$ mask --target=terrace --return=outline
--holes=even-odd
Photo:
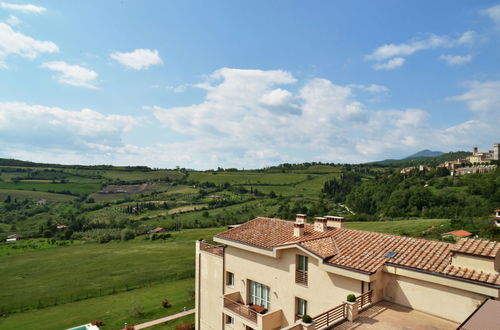
[[[456,329],[459,324],[438,317],[385,301],[381,301],[367,308],[359,314],[357,319],[351,322],[347,320],[337,324],[331,329],[342,330],[347,330],[354,329],[358,330],[367,329],[402,329],[451,329]]]

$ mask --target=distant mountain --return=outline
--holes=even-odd
[[[443,152],[439,151],[433,151],[426,149],[423,150],[418,152],[410,156],[403,158],[405,160],[413,159],[415,158],[434,157],[440,156],[444,154]]]
[[[405,167],[409,166],[422,165],[420,164],[426,165],[435,166],[446,161],[450,161],[455,160],[459,158],[464,158],[472,154],[470,152],[460,151],[454,152],[444,153],[437,151],[423,150],[415,154],[402,159],[388,159],[380,161],[368,163],[372,165]],[[433,152],[436,155],[432,155]]]

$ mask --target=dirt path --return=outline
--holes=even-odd
[[[143,329],[169,321],[185,316],[195,313],[195,308],[190,310],[185,311],[175,314],[162,318],[151,321],[136,325],[134,327],[136,330],[141,329]]]

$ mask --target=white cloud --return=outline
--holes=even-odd
[[[132,129],[137,124],[137,119],[129,116],[103,114],[90,109],[83,109],[78,112],[57,107],[50,107],[39,105],[31,105],[19,102],[0,102],[0,134],[4,143],[20,150],[31,150],[31,148],[57,148],[67,150],[91,150],[93,145],[116,147],[123,145],[121,140],[122,134]]]
[[[55,77],[57,81],[63,84],[87,88],[92,89],[96,89],[94,83],[97,78],[98,74],[94,71],[90,70],[78,65],[71,65],[65,62],[61,61],[54,61],[52,62],[46,62],[42,64],[42,67],[58,72],[60,74]]]
[[[385,86],[374,84],[369,85],[357,84],[350,84],[346,87],[354,88],[373,93],[382,93],[387,92],[390,90]]]
[[[472,60],[472,56],[470,55],[461,56],[455,55],[444,54],[440,56],[440,60],[441,59],[445,61],[450,65],[459,65],[467,63],[471,61]]]
[[[450,48],[473,43],[476,39],[476,35],[474,31],[465,31],[458,39],[454,39],[447,36],[442,36],[431,34],[426,39],[417,39],[406,43],[396,44],[386,44],[378,47],[370,54],[365,56],[365,59],[380,62],[373,65],[373,68],[377,70],[390,70],[402,66],[405,61],[405,57],[412,55],[417,52],[430,49],[443,48]]]
[[[6,19],[6,23],[10,25],[10,26],[14,26],[18,25],[23,22],[20,19],[13,15],[8,15],[10,16]]]
[[[280,70],[246,70],[223,68],[208,76],[198,87],[206,91],[206,95],[200,102],[180,107],[149,106],[145,115],[158,119],[153,121],[127,116],[108,115],[91,110],[74,111],[58,108],[20,103],[0,103],[0,135],[5,142],[0,145],[3,154],[9,157],[66,163],[144,165],[156,167],[183,167],[203,169],[222,167],[255,168],[287,162],[292,163],[308,161],[339,162],[363,162],[392,157],[403,157],[425,148],[440,150],[462,150],[472,142],[487,146],[497,139],[500,120],[498,113],[500,101],[493,91],[498,90],[498,82],[473,82],[466,93],[455,98],[472,104],[471,109],[490,109],[490,111],[472,111],[470,119],[457,125],[437,129],[431,126],[431,114],[423,109],[371,109],[354,93],[365,88],[383,93],[383,88],[357,84],[339,85],[327,79],[316,78],[299,82],[291,73]],[[138,124],[146,130],[165,129],[168,136],[180,134],[182,138],[143,141],[143,146],[122,141],[133,141],[139,131],[130,132]],[[488,98],[489,107],[478,100]],[[477,90],[489,91],[480,95]],[[370,98],[372,94],[360,93]]]
[[[493,6],[486,9],[482,12],[483,14],[487,16],[496,24],[497,28],[500,28],[500,4]]]
[[[469,89],[468,91],[461,95],[448,98],[447,100],[456,101],[464,101],[470,110],[482,112],[487,111],[495,112],[500,119],[500,80],[495,81],[487,81],[483,82],[475,81],[468,82],[466,85]]]
[[[137,49],[129,53],[115,52],[110,54],[111,58],[117,61],[124,66],[132,69],[139,70],[146,69],[152,65],[157,65],[163,63],[161,59],[157,50],[143,49]]]
[[[14,4],[10,3],[0,2],[0,7],[7,9],[18,11],[26,13],[34,13],[36,14],[41,13],[46,11],[47,10],[43,7],[38,6],[30,4]]]
[[[384,63],[377,63],[372,66],[375,70],[391,70],[400,67],[404,64],[406,60],[404,58],[400,57],[397,57],[393,58]]]
[[[3,60],[10,54],[15,54],[26,58],[33,59],[37,57],[41,53],[54,53],[59,51],[58,45],[50,41],[41,41],[34,39],[19,32],[14,31],[10,25],[0,22],[0,67],[2,67],[2,62],[5,68],[7,66]]]

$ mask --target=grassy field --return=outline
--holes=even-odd
[[[359,222],[346,222],[346,228],[393,234],[399,235],[422,236],[422,233],[432,226],[438,228],[442,226],[446,226],[450,223],[448,219],[415,219],[413,220],[383,221]]]
[[[0,243],[0,257],[9,255],[18,254],[46,249],[59,248],[77,245],[82,243],[78,241],[57,241],[51,244],[49,239],[31,239],[29,240],[21,240],[16,242],[4,243]]]
[[[110,170],[106,171],[100,171],[99,174],[104,177],[110,179],[114,180],[131,181],[148,181],[159,180],[168,178],[171,179],[175,179],[183,176],[182,174],[176,171],[161,170],[155,171],[117,171]]]
[[[307,174],[274,173],[252,172],[189,172],[189,177],[187,179],[202,182],[209,182],[220,185],[226,183],[232,184],[251,185],[267,184],[276,185],[285,185],[298,183],[307,179]]]
[[[63,194],[52,193],[41,191],[24,190],[6,189],[0,189],[0,200],[5,200],[9,195],[13,199],[20,199],[18,200],[29,198],[27,199],[32,199],[36,200],[45,199],[48,201],[63,202],[73,200],[75,199],[75,196]]]
[[[68,191],[74,194],[86,194],[94,192],[100,190],[100,185],[95,183],[60,183],[20,182],[16,183],[12,182],[0,182],[0,189],[28,190],[36,191],[40,191],[63,192]]]
[[[7,330],[30,329],[44,330],[65,329],[99,320],[104,322],[102,329],[122,329],[125,322],[129,325],[134,325],[170,315],[182,311],[185,306],[189,309],[194,308],[194,300],[190,294],[194,288],[194,279],[187,279],[153,285],[144,288],[86,300],[16,314],[0,318],[0,329]],[[169,329],[175,325],[187,323],[194,323],[194,316],[189,316],[176,321],[169,322],[169,325],[160,325],[155,329]],[[140,317],[131,316],[131,310],[134,304],[142,307],[143,313]],[[173,307],[166,309],[160,308],[160,301],[167,298]]]
[[[172,234],[172,238],[165,241],[151,241],[140,238],[126,242],[112,242],[105,244],[94,243],[55,249],[47,249],[24,253],[21,257],[17,255],[0,256],[0,310],[9,311],[21,310],[54,304],[59,304],[94,296],[104,295],[116,291],[125,290],[157,282],[171,282],[194,276],[194,241],[202,237],[208,238],[221,231],[220,227],[201,230],[189,230]]]

